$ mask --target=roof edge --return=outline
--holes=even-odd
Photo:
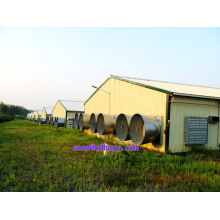
[[[88,101],[88,100],[92,98],[93,94],[94,96],[95,94],[107,81],[111,78],[113,78],[111,76],[107,78],[98,88],[97,90],[96,88],[96,91],[92,93],[92,95],[84,102],[84,106]]]
[[[62,100],[58,100],[57,104],[59,102],[64,108],[67,112],[67,110],[66,107],[63,105],[61,101],[64,101]]]
[[[220,97],[206,96],[196,95],[192,94],[178,93],[174,92],[176,93],[173,93],[173,95],[180,96],[191,97],[200,98],[207,99],[220,100]]]
[[[84,105],[89,101],[102,86],[111,78],[116,79],[129,83],[140,86],[146,88],[154,90],[168,94],[173,95],[173,92],[166,90],[161,89],[156,87],[146,85],[132,81],[123,79],[123,78],[117,76],[111,75],[109,75],[111,76],[107,78],[89,98],[85,101]]]
[[[153,79],[137,78],[136,77],[134,78],[135,77],[122,76],[110,75],[113,77],[125,78],[132,79],[141,80],[150,81],[163,83],[167,83],[179,85],[184,85],[186,86],[199,87],[213,89],[220,89],[220,87],[202,86],[204,85],[187,84],[185,83],[172,82],[168,81],[155,80]]]
[[[66,100],[58,100],[57,104],[59,102],[64,108],[66,111],[67,112],[79,112],[83,113],[85,111],[82,111],[70,110],[66,109],[66,108],[61,101],[68,101]],[[82,101],[69,101],[72,102],[84,102]],[[55,104],[55,106],[56,106],[56,105]]]
[[[168,94],[173,95],[173,92],[166,90],[160,88],[147,85],[141,83],[135,82],[131,80],[123,79],[123,78],[111,75],[111,78],[117,79],[123,81],[136,85],[146,88],[158,91],[164,93]]]
[[[57,101],[61,101],[74,102],[85,102],[83,101],[78,101],[66,100],[59,100]]]

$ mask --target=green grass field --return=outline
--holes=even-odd
[[[15,119],[14,118],[13,116],[4,115],[0,115],[0,123],[5,122],[7,122]]]
[[[220,156],[219,152],[194,152],[184,155],[164,155],[141,149],[137,152],[119,151],[121,152],[110,152],[105,156],[100,152],[89,151],[83,152],[79,152],[73,151],[73,145],[88,145],[92,144],[101,145],[105,140],[96,137],[87,135],[82,131],[71,129],[56,128],[49,125],[39,125],[38,123],[22,120],[12,120],[14,121],[0,123],[0,191],[220,191]]]

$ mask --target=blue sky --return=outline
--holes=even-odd
[[[91,85],[98,86],[107,79],[109,75],[122,75],[126,76],[182,83],[220,88],[220,28],[0,28],[0,101],[10,104],[22,105],[27,108],[32,109],[42,109],[44,106],[53,107],[58,99],[73,100],[80,100],[85,101],[94,91]]]

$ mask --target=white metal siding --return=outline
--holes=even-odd
[[[73,112],[67,112],[67,118],[75,118],[75,114],[77,113]]]
[[[174,101],[175,102],[179,102],[196,103],[198,104],[171,103],[171,109],[170,116],[171,124],[170,122],[169,143],[169,151],[174,153],[175,152],[186,152],[191,150],[191,146],[184,145],[184,118],[185,116],[192,117],[201,117],[218,116],[218,106],[200,105],[196,105],[199,104],[205,104],[218,105],[218,101],[214,100],[197,98],[185,97],[181,97],[175,96]],[[211,149],[219,149],[217,146],[217,132],[219,124],[219,123],[213,124],[215,123],[209,123],[208,126],[208,142],[205,146],[206,148]],[[220,135],[220,128],[219,130],[219,137]],[[192,146],[195,147],[197,146]]]

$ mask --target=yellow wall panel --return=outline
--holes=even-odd
[[[46,112],[44,107],[41,114],[41,118],[46,119],[46,115],[47,117]]]
[[[53,109],[52,115],[53,117],[57,117],[65,119],[66,117],[66,110],[60,102],[58,101]]]

